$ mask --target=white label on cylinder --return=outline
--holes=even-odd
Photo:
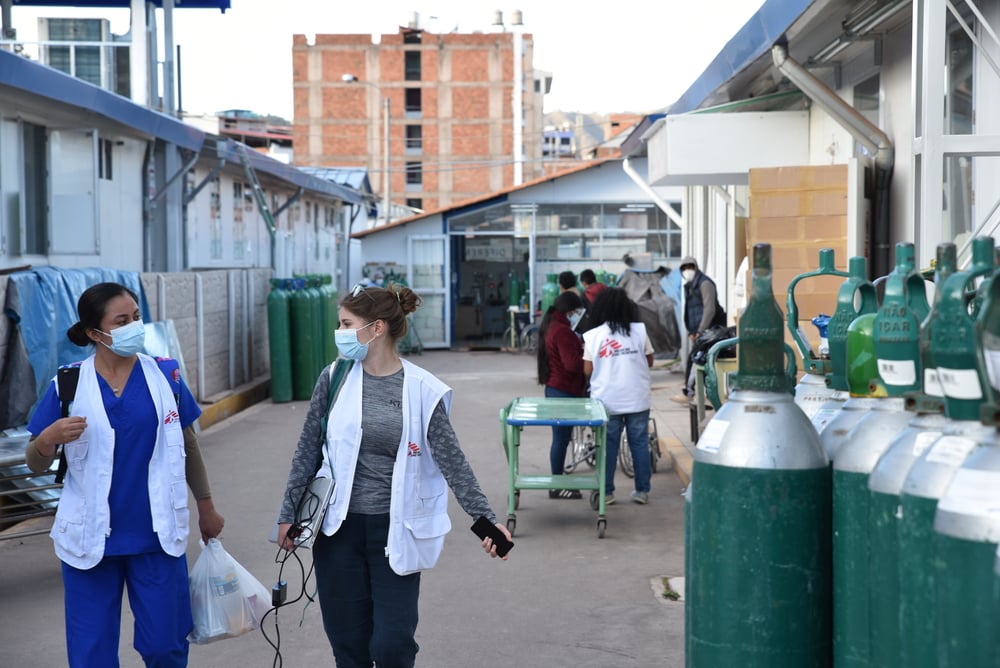
[[[974,440],[962,437],[946,435],[939,438],[930,449],[926,457],[926,461],[959,468],[976,445]]]
[[[983,398],[978,375],[975,369],[950,369],[938,367],[938,376],[945,395],[950,398],[962,400],[978,400]]]
[[[918,458],[941,436],[941,432],[933,431],[921,432],[916,435],[913,445],[913,457]]]
[[[830,398],[833,400],[846,402],[850,398],[850,394],[848,391],[836,390]]]
[[[716,418],[710,421],[706,426],[704,431],[698,439],[697,449],[714,454],[718,452],[722,440],[730,424],[727,420],[720,420]]]
[[[879,375],[884,383],[891,386],[906,386],[913,385],[916,381],[916,366],[914,360],[888,360],[878,359],[877,363]]]
[[[984,354],[987,372],[990,383],[993,388],[1000,390],[1000,350],[988,350],[984,349]]]
[[[924,385],[923,389],[924,393],[930,396],[940,397],[944,397],[944,392],[941,386],[937,369],[931,368],[925,368],[924,373]]]
[[[960,514],[993,518],[1000,518],[1000,471],[995,471],[960,468],[955,474],[946,492],[938,504],[939,510]]]

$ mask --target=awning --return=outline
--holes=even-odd
[[[738,185],[747,183],[749,169],[754,168],[809,164],[809,111],[771,111],[712,114],[693,113],[668,116],[653,125],[643,138],[647,142],[649,159],[648,180],[652,186],[705,185]]]
[[[130,100],[60,71],[37,63],[4,50],[0,50],[0,95],[5,87],[28,93],[56,103],[77,108],[85,112],[95,114],[130,128],[145,136],[162,140],[192,151],[200,151],[205,137],[205,133],[173,117],[136,104]]]
[[[13,6],[33,6],[46,7],[50,6],[87,8],[129,8],[132,4],[131,0],[13,0]],[[230,0],[175,0],[174,9],[188,9],[192,8],[211,9],[218,9],[223,12],[231,6]],[[148,0],[158,7],[162,7],[162,0]]]

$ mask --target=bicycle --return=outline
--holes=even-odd
[[[659,444],[658,433],[656,423],[654,418],[650,417],[648,425],[649,439],[649,447],[651,470],[654,474],[657,470],[658,462],[662,455]],[[628,443],[626,430],[622,429],[622,442],[619,451],[619,467],[626,476],[630,478],[634,478],[634,464]]]
[[[511,325],[505,329],[501,338],[501,346],[504,351],[511,352],[522,352],[530,354],[536,354],[538,346],[538,335],[539,325],[535,322],[528,322],[528,312],[511,311]]]
[[[592,432],[589,427],[575,427],[570,442],[570,460],[564,467],[565,473],[571,473],[582,463],[586,463],[590,467],[594,469],[596,448]],[[648,425],[649,433],[649,446],[651,470],[655,473],[658,467],[658,462],[662,455],[659,443],[657,426],[654,418],[650,417]],[[621,445],[619,449],[619,467],[628,478],[634,478],[634,465],[628,444],[627,431],[623,429],[621,437]]]

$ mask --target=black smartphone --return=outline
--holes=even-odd
[[[485,516],[480,516],[470,528],[480,539],[491,538],[496,548],[498,556],[502,557],[506,555],[515,544],[507,538],[494,523],[490,522]]]

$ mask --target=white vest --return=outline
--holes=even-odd
[[[403,359],[404,373],[402,400],[403,430],[393,470],[389,513],[390,521],[386,551],[390,566],[399,576],[431,568],[436,564],[451,524],[447,513],[448,485],[430,453],[426,438],[431,417],[438,403],[444,399],[446,410],[450,411],[451,389],[431,374]],[[333,477],[337,482],[322,527],[323,534],[332,535],[338,530],[347,514],[362,435],[361,422],[363,370],[361,364],[355,364],[347,376],[329,416],[327,429],[328,451],[324,452],[320,475],[330,475],[330,457],[333,461]]]
[[[105,539],[111,533],[109,498],[115,437],[106,414],[92,356],[81,362],[78,385],[70,416],[86,416],[87,426],[80,438],[64,446],[68,466],[51,536],[59,559],[75,568],[88,570],[100,562],[104,554]],[[175,400],[169,383],[153,358],[139,353],[138,360],[154,403],[159,425],[148,473],[148,485],[153,527],[165,552],[173,557],[185,554],[189,527],[188,494],[185,472],[185,456],[183,435]]]

